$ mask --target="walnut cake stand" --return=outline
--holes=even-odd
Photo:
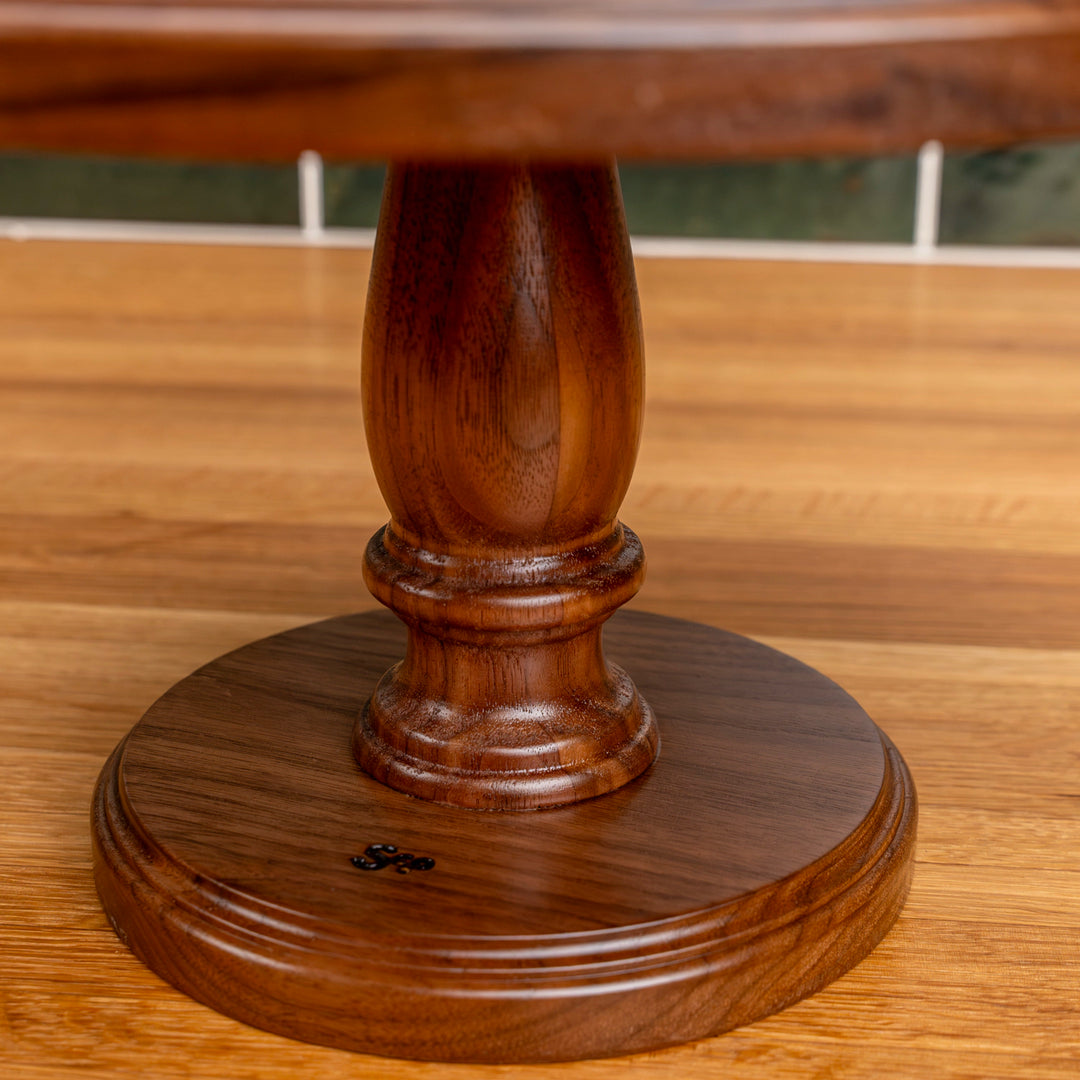
[[[635,282],[614,164],[398,165],[389,174],[374,259],[364,337],[363,396],[371,458],[392,518],[366,548],[366,582],[391,612],[342,617],[273,636],[218,659],[177,684],[148,711],[102,770],[92,818],[98,891],[115,929],[139,958],[184,992],[242,1021],[292,1037],[371,1053],[445,1061],[532,1062],[632,1053],[715,1034],[771,1013],[815,991],[865,957],[896,919],[909,885],[915,827],[915,794],[902,758],[851,697],[820,674],[765,646],[703,625],[616,609],[639,589],[645,562],[639,540],[616,519],[636,455],[642,411],[642,346]]]

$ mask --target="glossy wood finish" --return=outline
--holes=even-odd
[[[95,877],[105,908],[125,943],[168,982],[221,1011],[278,1034],[387,1056],[473,1062],[557,1061],[656,1049],[749,1023],[811,993],[862,959],[894,922],[909,888],[915,833],[915,791],[901,757],[846,693],[817,673],[770,648],[697,624],[633,612],[611,620],[607,648],[636,678],[663,718],[664,750],[646,776],[608,796],[536,815],[478,814],[410,799],[359,773],[346,748],[357,708],[405,646],[405,631],[389,613],[339,618],[281,634],[216,660],[174,687],[149,711],[106,765],[94,800]],[[375,844],[404,859],[388,866]]]
[[[604,619],[638,591],[645,567],[641,544],[615,517],[632,475],[640,435],[643,376],[640,315],[614,163],[601,167],[396,167],[389,175],[373,265],[364,336],[364,420],[375,473],[392,518],[367,547],[364,576],[371,592],[410,626],[408,653],[380,684],[357,724],[356,758],[372,776],[420,798],[483,809],[532,809],[590,798],[616,788],[649,767],[659,738],[652,712],[624,671],[605,663],[600,640]]]
[[[533,165],[395,166],[388,177],[365,314],[363,396],[369,450],[392,520],[367,545],[365,581],[407,628],[408,645],[392,617],[288,632],[214,662],[178,685],[146,715],[103,771],[92,820],[97,888],[114,929],[136,954],[185,993],[259,1027],[336,1047],[419,1059],[503,1063],[571,1060],[655,1049],[745,1024],[808,995],[861,960],[894,922],[909,888],[915,824],[914,791],[902,760],[844,691],[790,659],[707,627],[634,615],[610,635],[626,666],[604,659],[603,624],[639,588],[645,563],[640,543],[615,517],[630,480],[641,428],[642,343],[632,261],[613,161],[602,168]],[[660,757],[650,697],[667,727]],[[386,892],[415,869],[422,887]]]
[[[533,0],[276,2],[270,0],[218,3],[3,0],[0,4],[0,142],[6,146],[284,160],[313,147],[332,159],[505,156],[710,158],[910,150],[930,136],[966,146],[1072,134],[1080,129],[1080,2],[1076,0],[810,0],[772,0],[767,5],[727,0],[616,3],[606,0],[537,5]]]
[[[1080,366],[1080,277],[1075,272],[653,260],[638,263],[648,353],[647,416],[636,474],[623,508],[650,553],[649,577],[631,608],[643,606],[760,637],[836,678],[896,740],[917,779],[921,813],[912,893],[895,927],[871,955],[841,979],[790,1009],[714,1039],[628,1059],[550,1066],[426,1065],[331,1050],[258,1031],[210,1010],[164,983],[115,939],[94,891],[86,816],[95,779],[111,750],[164,689],[229,648],[363,604],[362,545],[386,517],[357,422],[360,312],[370,254],[348,251],[0,242],[0,760],[5,784],[0,813],[0,1074],[27,1080],[177,1080],[468,1080],[511,1073],[526,1080],[753,1080],[1074,1079],[1080,1024],[1077,773],[1080,666]]]

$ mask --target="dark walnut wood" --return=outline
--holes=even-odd
[[[214,661],[170,690],[134,729],[103,770],[93,808],[97,886],[111,921],[135,954],[185,993],[248,1023],[297,1038],[385,1055],[457,1061],[551,1061],[643,1051],[710,1035],[776,1011],[835,978],[869,952],[895,919],[909,886],[916,818],[914,790],[901,758],[852,699],[828,679],[783,654],[723,631],[654,615],[619,613],[605,631],[610,653],[634,675],[662,719],[665,745],[652,770],[606,797],[536,814],[487,814],[442,807],[395,792],[360,771],[348,751],[355,714],[404,645],[405,630],[389,613],[379,612],[331,620],[268,638]]]
[[[615,516],[631,476],[641,422],[641,337],[634,278],[611,155],[724,156],[907,147],[930,135],[993,140],[1080,130],[1080,0],[831,2],[583,3],[239,0],[197,3],[0,0],[0,144],[276,159],[313,147],[330,157],[383,156],[410,163],[391,168],[374,262],[364,343],[365,413],[372,461],[392,517],[365,554],[366,581],[392,613],[336,620],[249,645],[182,681],[147,714],[103,771],[93,814],[98,889],[117,931],[153,969],[214,1008],[286,1035],[372,1052],[441,1060],[525,1062],[635,1052],[727,1030],[811,993],[866,955],[897,915],[910,878],[915,796],[901,759],[854,702],[820,675],[773,651],[703,626],[619,615],[604,656],[605,622],[642,582],[642,548]]]
[[[782,1008],[840,975],[869,951],[897,917],[908,887],[914,843],[915,795],[901,758],[852,699],[822,676],[775,651],[708,627],[639,614],[609,616],[638,589],[644,567],[640,543],[615,517],[632,472],[642,415],[641,335],[632,266],[613,165],[402,165],[391,169],[374,261],[364,339],[364,408],[373,464],[392,517],[365,554],[365,580],[391,612],[333,620],[249,645],[185,679],[154,706],[103,770],[93,820],[97,889],[117,932],[148,965],[195,998],[256,1026],[319,1043],[403,1057],[476,1062],[550,1061],[648,1050],[720,1032]]]
[[[536,2],[532,0],[313,0],[274,0],[102,2],[98,0],[0,0],[0,143],[4,146],[282,160],[312,147],[330,158],[489,158],[494,156],[722,158],[909,150],[929,136],[966,146],[1074,134],[1080,129],[1080,0],[772,0],[767,4],[721,0]]]
[[[643,382],[641,330],[632,263],[614,166],[577,168],[517,165],[466,167],[412,166],[391,168],[378,233],[365,322],[363,376],[365,424],[374,470],[393,519],[368,545],[364,575],[371,591],[410,626],[407,654],[379,685],[358,724],[354,750],[361,765],[380,781],[426,799],[485,809],[530,809],[587,799],[618,787],[649,766],[657,749],[656,721],[624,671],[605,663],[601,643],[602,622],[639,589],[645,565],[641,544],[615,517],[631,477],[640,434]]]

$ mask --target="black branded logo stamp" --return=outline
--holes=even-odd
[[[398,874],[407,874],[413,871],[428,871],[434,868],[435,860],[429,857],[415,855],[408,852],[399,852],[396,846],[388,844],[372,844],[367,847],[363,856],[353,856],[350,861],[354,867],[366,871],[377,871],[393,865]]]

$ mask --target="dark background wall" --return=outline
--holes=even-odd
[[[625,164],[621,169],[630,230],[640,235],[905,242],[911,238],[916,169],[914,157],[712,165]],[[8,154],[0,156],[0,215],[216,223],[297,224],[298,184],[296,168]],[[1080,142],[1014,148],[1007,151],[946,156],[942,193],[941,238],[943,243],[1026,245],[1080,245]],[[324,175],[327,226],[371,227],[375,222],[383,172],[379,164],[328,167]]]

